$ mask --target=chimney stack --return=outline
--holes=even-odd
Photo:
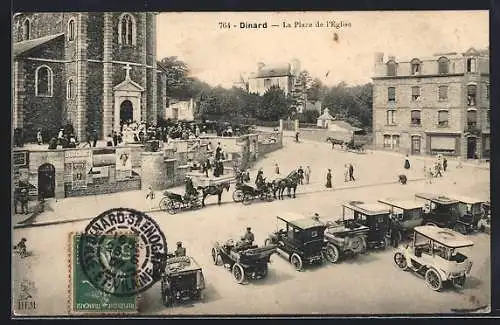
[[[258,62],[257,66],[257,70],[259,71],[263,69],[262,68],[266,65],[262,62]]]

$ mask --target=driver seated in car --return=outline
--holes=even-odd
[[[251,231],[251,227],[247,227],[246,230],[247,230],[243,236],[242,236],[240,241],[239,241],[237,246],[240,249],[252,246],[254,241],[254,235]]]

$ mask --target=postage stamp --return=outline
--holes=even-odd
[[[95,313],[99,314],[108,313],[133,313],[137,312],[138,306],[138,296],[134,295],[126,296],[116,296],[106,292],[100,288],[95,286],[93,282],[89,279],[81,264],[79,256],[80,246],[82,234],[78,233],[71,233],[69,237],[69,248],[68,252],[69,258],[69,272],[68,295],[68,311],[72,314],[80,314]],[[106,239],[108,244],[108,248],[113,249],[112,245],[115,240],[114,236],[110,236]],[[132,251],[135,239],[133,235],[123,235],[122,240],[125,236],[129,239],[129,243],[132,247]],[[104,266],[99,266],[95,265],[96,273],[99,268],[104,272]],[[132,263],[127,266],[135,269],[136,265]]]
[[[490,65],[490,22],[494,23],[489,10],[389,11],[267,11],[173,12],[149,4],[145,10],[100,12],[98,8],[56,12],[29,10],[13,2],[12,29],[12,244],[12,305],[17,314],[34,316],[99,315],[126,315],[121,318],[157,315],[311,315],[438,314],[485,311],[494,300],[491,296],[491,213],[490,172],[491,139]]]

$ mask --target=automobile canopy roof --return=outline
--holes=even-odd
[[[451,198],[460,202],[468,204],[473,204],[484,203],[485,201],[477,198],[466,196],[453,194],[451,195],[447,195]]]
[[[350,202],[344,202],[343,207],[350,209],[354,211],[359,212],[365,215],[374,215],[387,214],[391,212],[387,206],[380,203],[374,202],[376,203],[365,203],[361,201],[348,201]]]
[[[280,217],[279,215],[277,218],[293,226],[302,230],[319,227],[325,227],[327,226],[323,223],[317,220],[313,219],[313,216],[307,217],[303,215],[301,215],[288,213],[283,215]]]
[[[454,204],[458,203],[458,201],[442,195],[440,195],[429,193],[419,193],[415,194],[415,197],[422,199],[428,200],[443,205]]]
[[[465,236],[459,233],[452,230],[435,226],[418,226],[414,228],[415,232],[423,235],[447,247],[452,248],[457,248],[473,246],[475,244]]]
[[[380,202],[387,205],[405,210],[406,210],[419,209],[417,208],[423,209],[422,204],[415,200],[408,199],[404,200],[405,199],[401,199],[385,198],[387,199],[383,199],[377,200]]]

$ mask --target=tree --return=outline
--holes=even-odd
[[[320,101],[324,95],[324,94],[327,89],[323,84],[321,80],[317,78],[315,78],[311,83],[310,87],[307,90],[307,98],[308,100],[313,102]]]
[[[289,113],[290,106],[291,102],[290,101],[285,94],[284,91],[277,86],[272,86],[265,92],[262,98],[262,104],[257,108],[256,115],[257,118],[262,120],[269,121],[276,121],[281,118],[285,118]]]
[[[175,56],[170,56],[172,57],[167,57],[161,60],[159,64],[165,72],[166,76],[166,88],[167,96],[183,100],[183,99],[187,99],[184,91],[188,82],[188,78],[189,70],[187,64]]]
[[[292,106],[295,112],[301,112],[305,107],[307,99],[307,92],[311,85],[312,79],[308,71],[304,70],[299,73],[299,74],[294,80],[292,89],[291,94],[291,98]]]

